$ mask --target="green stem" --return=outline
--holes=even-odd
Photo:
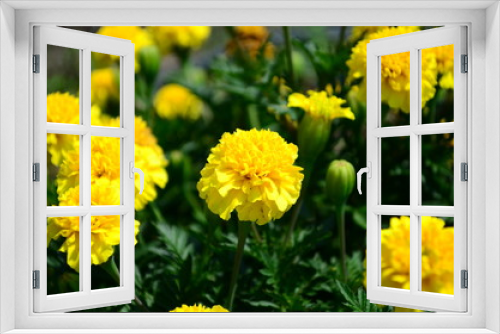
[[[262,238],[259,233],[257,229],[256,224],[251,224],[252,230],[254,234],[254,236],[256,240],[258,243],[262,243]]]
[[[337,49],[338,51],[343,44],[345,40],[346,32],[346,26],[342,26],[340,32],[339,40],[338,41],[337,45]]]
[[[309,181],[313,166],[314,166],[314,162],[304,162],[304,178],[299,198],[293,209],[289,227],[284,242],[284,246],[287,247],[292,240],[293,233],[297,223],[299,214],[301,210],[303,203],[303,199],[307,191],[308,185],[309,185]]]
[[[247,108],[248,116],[250,125],[252,128],[259,129],[261,128],[261,125],[259,117],[259,112],[257,106],[254,104],[249,104]]]
[[[166,222],[166,220],[161,212],[161,211],[158,206],[156,202],[157,201],[153,201],[149,203],[149,204],[152,209],[154,215],[156,219],[160,222]]]
[[[286,26],[283,26],[283,31],[285,43],[285,49],[287,61],[289,78],[290,82],[290,86],[295,89],[295,79],[293,67],[292,54],[292,49],[291,38],[290,27]]]
[[[119,270],[115,262],[114,257],[111,257],[109,260],[101,265],[102,269],[104,269],[112,278],[116,283],[120,284],[120,275]],[[138,306],[146,312],[151,312],[148,308],[136,294],[135,297],[135,301]]]
[[[340,248],[340,252],[341,268],[344,281],[347,281],[348,274],[347,269],[346,241],[345,228],[345,204],[343,203],[336,207],[335,214],[336,212],[336,220],[338,231],[338,235]]]
[[[238,241],[236,253],[233,266],[228,298],[227,303],[230,311],[232,311],[234,298],[236,290],[237,285],[236,285],[241,264],[242,256],[243,258],[244,248],[245,244],[248,233],[251,227],[252,222],[243,222],[239,221],[238,224]]]

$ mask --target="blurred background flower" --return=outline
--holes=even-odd
[[[157,45],[159,46],[161,53],[165,55],[170,53],[176,49],[188,49],[195,50],[200,48],[210,35],[211,28],[207,26],[152,26],[147,28],[147,29],[153,37]]]
[[[157,113],[160,117],[168,119],[182,118],[184,119],[193,121],[199,119],[203,110],[203,102],[186,88],[177,84],[168,84],[159,89],[154,99],[154,105]]]
[[[135,71],[140,72],[140,66],[138,60],[139,59],[138,55],[142,48],[149,46],[154,44],[152,36],[147,31],[141,27],[133,26],[105,26],[107,27],[102,27],[96,32],[101,35],[131,40],[135,47]],[[106,66],[114,62],[118,62],[120,57],[101,53],[93,52],[92,55],[101,66]]]
[[[233,28],[233,38],[228,43],[226,47],[227,53],[230,55],[234,55],[241,53],[244,55],[248,55],[250,59],[255,59],[260,54],[264,57],[270,59],[274,58],[274,51],[275,49],[273,44],[269,42],[269,33],[266,27],[260,26],[238,26]]]

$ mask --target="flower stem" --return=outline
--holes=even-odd
[[[115,262],[114,257],[111,257],[109,260],[101,265],[102,269],[104,269],[112,278],[116,283],[120,284],[120,275],[119,270]],[[135,301],[138,306],[146,312],[150,312],[148,308],[136,294],[135,297]]]
[[[166,220],[156,202],[154,201],[153,201],[148,204],[151,206],[154,215],[158,222],[166,222]]]
[[[236,285],[243,255],[244,251],[244,248],[247,236],[251,227],[252,222],[243,222],[239,221],[238,224],[238,241],[236,253],[233,266],[229,292],[227,303],[229,310],[232,311],[234,298],[236,290]]]
[[[259,233],[256,227],[256,224],[251,224],[252,230],[254,234],[255,238],[258,243],[262,243],[262,238]]]
[[[290,86],[295,89],[295,80],[293,67],[292,54],[292,49],[291,38],[290,27],[286,26],[283,26],[283,31],[285,43],[285,49],[287,61],[289,78],[290,82]]]
[[[293,209],[292,215],[289,227],[284,242],[284,246],[287,247],[292,240],[293,233],[297,223],[299,214],[301,210],[303,204],[303,200],[308,187],[311,171],[314,165],[314,162],[304,162],[304,177],[300,194],[299,198]]]
[[[256,105],[254,104],[249,104],[247,108],[248,116],[250,125],[252,128],[259,129],[261,128],[261,125],[259,117],[259,111]]]
[[[336,207],[335,214],[336,212],[336,219],[338,231],[338,235],[340,248],[340,252],[341,268],[344,281],[347,281],[347,277],[348,275],[346,261],[347,263],[346,247],[345,224],[345,204],[341,204]]]

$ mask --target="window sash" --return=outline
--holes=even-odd
[[[34,290],[34,312],[72,311],[98,307],[105,305],[129,303],[134,297],[134,200],[135,190],[134,179],[129,177],[129,162],[134,162],[134,46],[130,41],[60,28],[40,26],[35,28],[34,43],[34,54],[40,54],[40,73],[34,74],[34,162],[40,162],[40,182],[34,183],[34,270],[40,270],[40,288]],[[81,125],[47,123],[47,44],[80,50],[80,115]],[[80,216],[79,241],[80,271],[80,291],[54,295],[47,295],[47,217]],[[80,137],[80,206],[47,207],[47,158],[47,147],[46,136],[49,133],[76,135]],[[112,128],[91,126],[91,103],[90,99],[91,85],[91,52],[98,52],[120,56],[120,97],[121,105],[120,116],[121,128]],[[120,285],[115,288],[92,290],[91,285],[91,215],[120,215]],[[91,206],[91,140],[92,136],[104,136],[120,138],[121,206]]]
[[[455,311],[463,312],[467,310],[467,289],[461,289],[461,269],[467,269],[467,242],[466,237],[467,227],[466,223],[467,213],[467,182],[460,182],[460,162],[467,162],[466,123],[466,79],[466,75],[460,73],[461,54],[467,54],[465,39],[466,27],[453,27],[439,28],[370,41],[367,47],[367,160],[372,166],[372,177],[367,180],[367,297],[371,302],[396,306],[428,310]],[[429,215],[447,217],[454,217],[454,295],[448,295],[419,291],[421,276],[421,243],[418,216]],[[420,100],[420,49],[454,44],[454,123],[420,124],[421,105]],[[420,206],[421,186],[421,147],[420,136],[424,134],[436,134],[454,132],[454,206],[445,207]],[[410,126],[381,127],[380,56],[393,54],[410,51]],[[410,290],[381,287],[381,214],[390,215],[410,215]],[[410,205],[406,206],[381,205],[381,138],[405,136],[410,138]]]

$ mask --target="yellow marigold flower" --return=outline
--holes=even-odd
[[[454,268],[453,255],[453,249],[454,231],[453,227],[445,227],[445,222],[439,218],[425,216],[421,218],[422,234],[422,291],[433,292],[448,294],[453,294],[453,272]],[[382,230],[381,242],[382,252],[382,261],[381,265],[382,279],[382,286],[406,289],[410,289],[410,218],[405,216],[398,217],[392,217],[390,221],[390,227]]]
[[[218,145],[213,148],[208,158],[208,162],[201,172],[201,178],[197,185],[198,190],[201,198],[206,200],[210,210],[225,220],[229,219],[233,210],[237,210],[239,221],[254,221],[261,225],[265,224],[272,220],[278,219],[295,204],[299,196],[303,177],[300,167],[293,165],[298,155],[298,149],[296,145],[287,143],[278,133],[268,130],[258,130],[254,129],[247,131],[238,129],[233,133],[224,133]]]
[[[168,163],[162,148],[158,145],[157,140],[145,121],[140,117],[135,117],[135,166],[145,172],[144,192],[139,196],[140,184],[140,180],[138,175],[135,176],[135,208],[139,211],[143,209],[146,204],[156,199],[157,195],[156,186],[164,189],[168,181],[168,176],[166,168]]]
[[[167,54],[176,48],[185,49],[198,49],[209,37],[212,29],[208,26],[152,26],[147,28],[153,37],[156,43],[159,47],[162,54]]]
[[[120,243],[120,216],[91,216],[91,260],[92,264],[97,265],[104,263],[114,254],[114,247]],[[67,254],[67,262],[70,267],[79,272],[79,217],[53,217],[48,219],[47,228],[47,245],[49,245],[51,240],[55,240],[62,236],[66,239],[58,250]],[[98,187],[92,187],[92,205],[118,205],[120,199],[119,180],[114,180],[100,179]],[[79,205],[79,186],[70,189],[59,198],[61,205]],[[135,236],[138,233],[140,224],[136,219],[135,224]]]
[[[116,76],[115,70],[111,68],[104,68],[102,69],[93,70],[91,74],[91,101],[92,105],[97,105],[101,107],[105,106],[110,99],[119,99],[119,88],[117,84],[118,79]]]
[[[392,108],[399,109],[407,113],[409,112],[410,69],[410,59],[409,52],[388,55],[381,57],[381,90],[382,94],[381,99]],[[353,48],[350,59],[346,63],[349,68],[347,82],[349,83],[357,79],[362,79],[359,89],[360,89],[359,96],[366,100],[366,68],[367,44],[371,40],[419,31],[419,27],[402,27],[388,27],[370,34]],[[435,87],[437,80],[437,69],[435,56],[430,53],[422,53],[422,106],[433,97],[435,93]]]
[[[79,141],[76,141],[72,149],[62,152],[62,159],[56,180],[57,190],[58,196],[62,196],[62,195],[67,193],[69,189],[79,185],[80,169],[80,158]],[[62,205],[60,201],[59,205]]]
[[[102,35],[119,38],[130,40],[135,46],[135,71],[139,73],[140,67],[138,60],[138,54],[141,49],[147,46],[154,44],[153,39],[148,32],[144,29],[140,27],[136,26],[105,26],[99,29],[97,33]],[[117,56],[94,52],[93,55],[94,59],[103,64],[108,64],[113,62],[118,61],[119,57]]]
[[[79,117],[80,113],[78,96],[76,97],[68,93],[64,93],[56,92],[57,93],[52,93],[47,96],[47,122],[71,124],[79,124]],[[52,164],[59,165],[62,158],[62,152],[72,148],[75,142],[78,141],[78,136],[55,134],[47,134],[47,149],[50,154]]]
[[[145,172],[144,191],[139,197],[140,181],[139,176],[136,174],[135,183],[135,207],[137,211],[142,210],[146,204],[156,199],[157,195],[156,186],[164,188],[168,180],[168,175],[166,169],[168,162],[162,149],[157,143],[157,141],[147,124],[141,117],[135,117],[135,166]],[[119,180],[120,176],[120,140],[116,138],[102,137],[91,137],[91,177],[92,187],[100,187],[96,182],[100,179],[115,180]],[[77,140],[71,149],[63,152],[63,157],[57,177],[58,193],[59,196],[67,192],[67,190],[79,184],[79,144]],[[101,122],[107,126],[119,126],[119,121],[118,117]]]
[[[229,312],[228,310],[223,307],[219,305],[216,305],[211,308],[209,308],[200,304],[196,304],[192,306],[184,305],[181,306],[183,307],[178,307],[173,310],[169,311],[172,312]]]
[[[202,101],[188,89],[177,84],[167,84],[158,90],[154,99],[154,106],[159,116],[163,118],[170,119],[181,118],[191,120],[193,121],[199,119],[202,113],[203,107]]]
[[[453,89],[454,85],[454,45],[447,45],[445,46],[435,47],[433,48],[423,49],[422,52],[424,55],[429,53],[436,58],[437,71],[441,76],[439,83],[440,87],[447,89]]]
[[[251,59],[255,59],[260,52],[262,52],[263,56],[268,59],[272,59],[274,56],[274,45],[268,41],[269,33],[266,27],[260,26],[238,26],[233,28],[235,35],[227,44],[226,48],[229,55],[234,55],[239,50],[244,53],[248,54]]]
[[[139,195],[140,185],[140,180],[138,175],[135,176],[135,207],[138,212],[146,206],[146,204],[156,199],[157,195],[156,185],[157,186],[164,189],[168,181],[168,175],[166,169],[168,162],[161,147],[157,145],[153,146],[147,146],[135,145],[135,166],[140,169],[145,173],[144,188],[143,194]]]
[[[307,93],[309,97],[299,93],[293,93],[288,98],[288,107],[297,107],[301,108],[313,118],[321,119],[328,121],[338,118],[347,118],[353,120],[355,116],[349,107],[343,107],[341,106],[347,102],[345,100],[337,97],[326,91],[321,91],[319,92],[310,90]]]
[[[119,138],[105,137],[92,136],[91,141],[91,182],[93,183],[102,177],[110,180],[120,179],[120,158],[121,150]]]

